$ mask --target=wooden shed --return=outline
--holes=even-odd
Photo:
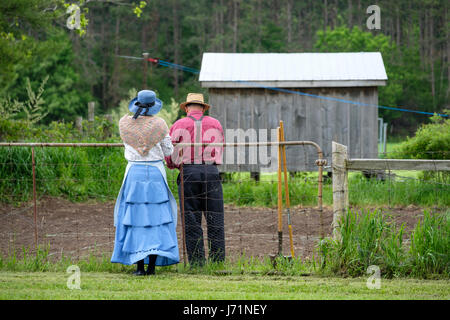
[[[281,119],[284,123],[286,140],[309,140],[318,143],[322,148],[329,164],[331,164],[331,142],[334,141],[349,146],[349,156],[355,158],[376,158],[378,154],[377,142],[378,132],[378,87],[386,84],[387,78],[381,54],[377,52],[360,52],[356,53],[228,53],[204,53],[199,80],[203,88],[208,88],[210,108],[210,115],[220,120],[224,129],[255,129],[259,134],[259,129],[276,129]],[[313,171],[317,169],[314,162],[318,157],[313,147],[289,147],[287,153],[288,171]],[[228,164],[222,166],[221,171],[260,171],[260,166]],[[270,154],[271,160],[276,162],[276,154]]]

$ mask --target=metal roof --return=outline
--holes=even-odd
[[[199,80],[203,87],[233,88],[240,87],[254,87],[258,85],[274,87],[334,87],[373,86],[386,85],[387,76],[380,52],[347,52],[345,53],[204,53],[201,68]]]

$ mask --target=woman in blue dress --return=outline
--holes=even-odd
[[[114,224],[116,228],[115,241],[111,262],[129,265],[137,263],[136,275],[151,275],[155,273],[155,266],[164,266],[179,263],[178,243],[176,234],[177,214],[176,202],[168,186],[165,169],[163,162],[164,157],[172,154],[173,148],[167,125],[163,119],[154,115],[162,109],[162,102],[158,99],[153,91],[143,90],[129,103],[129,109],[134,115],[126,115],[120,119],[119,124],[120,135],[124,143],[125,149],[125,157],[128,161],[123,181],[116,203],[114,211]],[[149,265],[145,271],[145,264]]]

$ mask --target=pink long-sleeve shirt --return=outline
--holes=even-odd
[[[170,129],[170,135],[172,139],[172,143],[175,145],[175,149],[171,156],[165,157],[168,168],[172,169],[179,168],[181,162],[185,164],[198,164],[203,163],[222,164],[223,158],[223,147],[211,146],[205,146],[200,149],[199,147],[196,152],[193,147],[177,147],[176,144],[182,142],[186,143],[190,142],[194,144],[196,135],[195,123],[193,119],[189,118],[189,115],[196,119],[200,119],[203,115],[203,112],[195,110],[188,113],[186,117],[176,121]],[[218,120],[209,116],[204,116],[202,121],[201,140],[196,142],[209,143],[224,143],[224,135],[222,126]],[[182,149],[182,159],[180,155]]]

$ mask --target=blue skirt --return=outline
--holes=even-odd
[[[176,231],[176,215],[170,202],[175,200],[160,170],[156,166],[141,164],[134,164],[129,168],[116,204],[118,208],[117,215],[114,250],[110,262],[131,265],[142,259],[148,264],[148,255],[157,255],[156,266],[164,266],[179,263],[179,252]]]

